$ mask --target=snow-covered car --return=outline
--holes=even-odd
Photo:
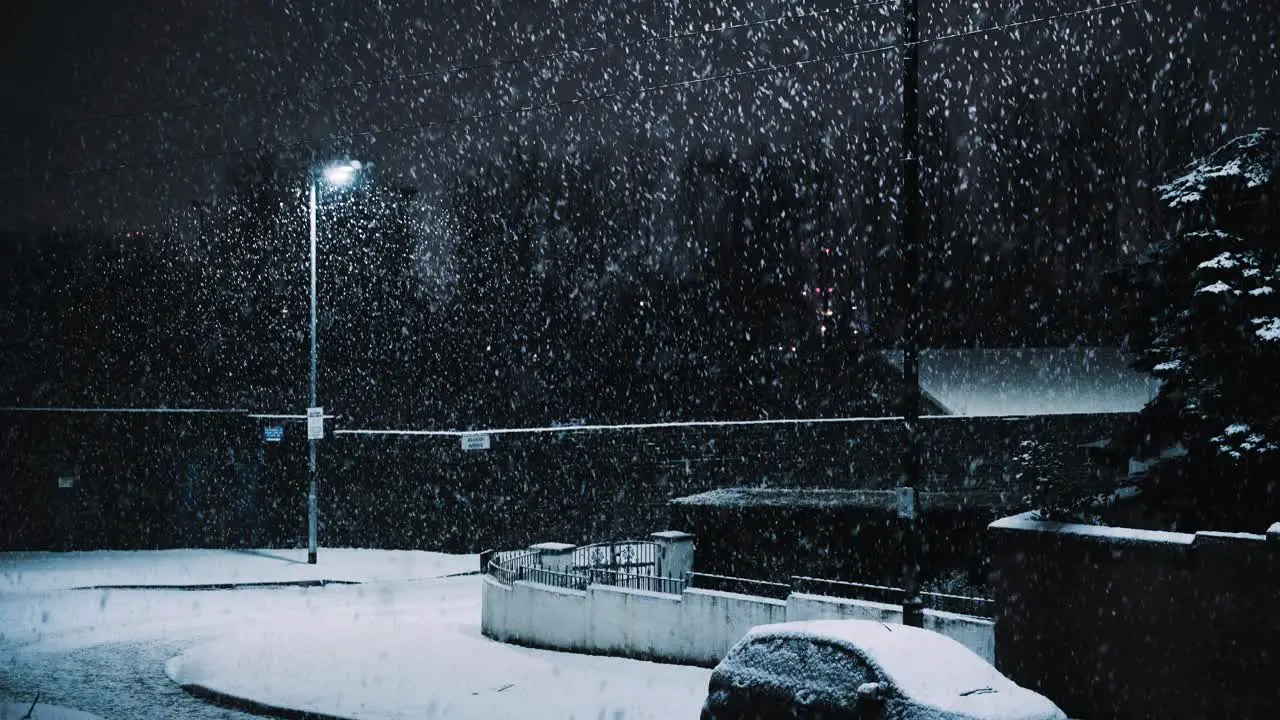
[[[865,620],[821,620],[757,626],[738,642],[713,671],[701,716],[703,720],[762,720],[776,718],[807,718],[877,720],[1066,720],[1066,716],[1048,699],[1009,680],[977,654],[955,640],[929,630]]]

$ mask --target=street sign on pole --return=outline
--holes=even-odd
[[[911,520],[916,517],[915,489],[911,487],[899,487],[897,490],[897,513],[899,518]]]
[[[307,409],[307,434],[308,440],[316,440],[323,439],[324,435],[324,415],[322,407],[312,407]]]
[[[284,429],[283,426],[264,426],[264,441],[277,443],[282,441],[284,433]]]
[[[491,439],[489,434],[472,434],[461,436],[461,446],[464,451],[479,450],[486,450],[490,449]]]

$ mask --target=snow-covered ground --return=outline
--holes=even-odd
[[[38,702],[34,699],[28,703],[0,703],[0,720],[101,720],[96,716],[91,714]]]
[[[473,555],[455,555],[418,551],[376,551],[322,548],[317,554],[318,564],[306,564],[306,550],[179,550],[132,552],[127,551],[0,553],[0,592],[21,590],[26,591],[112,586],[185,586],[330,581],[362,582],[418,579],[478,570],[478,558]]]
[[[178,688],[181,682],[265,704],[353,718],[696,718],[710,673],[703,669],[532,650],[493,642],[479,635],[480,577],[452,575],[477,569],[475,556],[322,549],[317,567],[297,562],[296,552],[173,551],[169,552],[0,554],[0,703],[30,704],[39,691],[42,703],[74,708],[109,719],[150,717],[247,718],[243,713],[207,705]],[[305,579],[361,580],[364,584],[190,591],[151,589],[70,589],[83,587],[271,583]]]

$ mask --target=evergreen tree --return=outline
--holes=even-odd
[[[1181,214],[1181,226],[1171,239],[1155,244],[1127,276],[1150,320],[1138,324],[1130,340],[1137,356],[1135,367],[1164,381],[1159,394],[1140,414],[1134,431],[1147,455],[1158,454],[1177,443],[1187,453],[1153,476],[1165,495],[1182,495],[1198,521],[1252,524],[1266,518],[1276,505],[1275,471],[1280,465],[1280,297],[1275,292],[1280,275],[1280,132],[1263,129],[1235,139],[1206,157],[1192,162],[1176,180],[1158,188],[1165,205]]]

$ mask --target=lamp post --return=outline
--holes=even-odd
[[[309,408],[317,408],[317,232],[319,179],[313,175],[309,183],[310,286],[310,337]],[[308,564],[317,564],[318,506],[318,483],[316,437],[309,430],[308,435]],[[361,167],[358,161],[327,167],[320,176],[328,184],[338,186],[349,185],[355,178]]]

